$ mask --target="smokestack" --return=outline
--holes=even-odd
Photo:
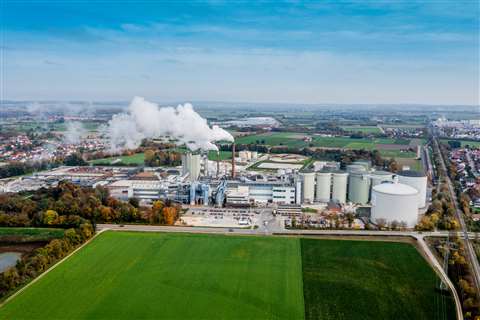
[[[220,167],[220,154],[218,149],[217,151],[217,166],[216,175],[218,179],[220,173],[220,171],[219,173]]]
[[[232,178],[235,178],[235,145],[236,144],[232,143]]]

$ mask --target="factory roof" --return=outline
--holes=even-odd
[[[380,170],[376,171],[374,171],[370,174],[374,175],[383,176],[389,176],[394,174],[391,172]]]
[[[418,194],[418,191],[414,188],[404,184],[398,183],[382,183],[373,187],[373,191],[386,194],[397,195],[413,195]]]
[[[404,170],[399,172],[398,171],[398,176],[399,175],[407,177],[425,177],[425,174],[419,171],[409,170]]]

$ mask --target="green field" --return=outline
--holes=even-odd
[[[137,153],[132,155],[126,156],[120,156],[97,159],[88,162],[94,165],[113,165],[117,164],[130,165],[142,165],[144,164],[144,160],[145,158],[144,153]],[[118,159],[122,160],[118,163],[113,163],[113,162]]]
[[[368,134],[371,133],[381,133],[381,130],[376,126],[342,126],[341,128],[346,131],[351,132],[360,132]]]
[[[434,289],[438,278],[412,245],[399,243],[340,241],[277,237],[229,236],[213,235],[119,232],[106,232],[6,304],[0,310],[0,319],[275,319],[438,319],[440,296]],[[453,306],[447,300],[448,310]]]
[[[273,146],[280,146],[297,147],[299,148],[312,146],[315,147],[338,148],[357,149],[365,149],[372,150],[377,149],[382,150],[382,145],[389,144],[402,145],[407,146],[411,141],[407,139],[377,138],[352,138],[347,136],[345,137],[328,137],[312,136],[312,141],[309,142],[302,140],[307,134],[291,132],[269,132],[271,133],[266,133],[239,137],[235,140],[237,144],[259,144]]]
[[[220,151],[219,154],[220,155],[220,159],[219,160],[227,160],[232,158],[232,152],[228,151]],[[212,161],[213,161],[217,160],[217,152],[215,151],[209,151],[208,154],[208,159]]]
[[[27,228],[5,227],[0,227],[0,237],[11,236],[20,236],[25,237],[29,239],[44,238],[58,238],[63,237],[64,233],[64,229],[52,228]]]

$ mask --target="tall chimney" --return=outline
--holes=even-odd
[[[217,166],[216,175],[218,179],[220,173],[219,171],[221,169],[219,168],[220,158],[220,153],[217,149]]]
[[[232,143],[232,178],[235,178],[235,143]]]

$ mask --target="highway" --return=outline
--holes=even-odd
[[[463,319],[461,303],[456,289],[441,265],[425,241],[425,237],[445,237],[452,234],[447,231],[418,232],[414,231],[380,231],[358,230],[304,230],[280,229],[274,219],[269,218],[264,226],[256,229],[228,228],[194,227],[172,226],[134,225],[102,224],[97,224],[97,230],[102,231],[110,230],[117,231],[157,232],[186,233],[198,233],[213,234],[236,235],[276,236],[339,236],[346,237],[350,236],[359,237],[406,237],[415,240],[418,248],[442,280],[450,289],[455,300],[457,319]],[[275,227],[275,233],[268,229],[270,227]],[[458,232],[457,235],[462,236],[464,232]],[[473,237],[474,233],[468,234]]]

